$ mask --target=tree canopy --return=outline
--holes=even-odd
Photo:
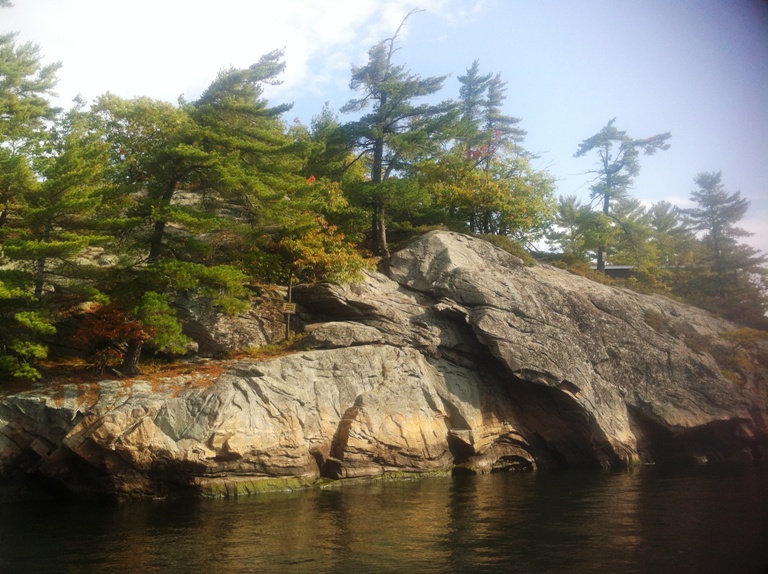
[[[593,200],[599,200],[604,215],[618,222],[612,210],[614,203],[624,198],[639,172],[639,156],[641,151],[646,155],[653,155],[656,151],[669,149],[670,132],[639,139],[630,138],[626,132],[618,130],[614,124],[616,118],[613,118],[596,134],[582,141],[574,157],[581,157],[591,152],[596,152],[598,157],[597,167],[590,173],[596,174],[596,181],[591,187]],[[605,252],[608,245],[602,242],[597,246],[597,269],[602,272],[605,267]]]
[[[459,76],[456,98],[441,98],[447,75],[421,77],[401,63],[400,36],[410,12],[391,37],[371,46],[366,63],[352,66],[349,86],[354,96],[337,113],[354,116],[344,123],[326,103],[308,126],[283,120],[291,104],[272,105],[265,97],[265,87],[278,83],[285,66],[283,51],[269,52],[247,67],[223,69],[197,99],[174,104],[145,97],[125,98],[109,93],[62,111],[51,104],[59,63],[44,64],[36,44],[18,44],[13,34],[0,35],[0,376],[35,379],[64,318],[77,310],[81,326],[72,342],[91,352],[99,369],[110,363],[124,374],[137,373],[143,350],[181,356],[190,348],[177,311],[187,302],[202,298],[226,314],[247,309],[253,288],[261,282],[353,282],[378,259],[387,260],[391,243],[419,230],[440,227],[534,248],[545,235],[566,261],[604,269],[606,261],[632,266],[636,281],[677,295],[739,321],[764,329],[766,257],[738,240],[747,235],[738,225],[749,205],[739,192],[726,192],[719,171],[698,174],[691,197],[695,207],[681,211],[665,201],[651,206],[628,193],[639,170],[639,157],[669,148],[668,132],[638,140],[615,128],[615,119],[577,147],[576,157],[597,154],[592,199],[600,208],[582,204],[574,194],[555,200],[555,181],[547,171],[535,168],[537,158],[523,147],[526,134],[520,118],[506,114],[508,84],[498,73],[484,72],[477,59]]]
[[[441,145],[453,135],[451,129],[455,122],[456,107],[452,100],[437,104],[422,103],[418,105],[414,100],[436,94],[442,87],[446,76],[438,76],[423,78],[406,70],[404,66],[395,63],[397,37],[412,12],[403,21],[393,36],[376,44],[368,51],[368,64],[352,67],[350,89],[360,94],[342,107],[341,111],[347,113],[371,109],[358,119],[345,125],[344,130],[356,155],[352,161],[363,161],[368,168],[369,174],[368,182],[360,187],[360,191],[371,212],[370,246],[374,255],[388,256],[386,225],[387,206],[399,195],[400,185],[382,185],[389,180],[403,176],[411,164],[422,158],[429,157],[439,151]]]

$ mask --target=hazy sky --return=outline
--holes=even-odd
[[[327,100],[335,111],[354,95],[348,89],[351,64],[365,64],[367,48],[392,34],[405,14],[415,7],[426,10],[410,18],[400,37],[398,62],[421,76],[449,75],[441,98],[457,98],[459,76],[478,58],[482,72],[499,72],[508,83],[506,113],[521,118],[528,135],[524,146],[541,156],[536,167],[547,168],[558,180],[558,195],[576,194],[587,200],[592,157],[573,159],[578,144],[616,117],[616,126],[637,139],[670,130],[672,149],[641,159],[641,170],[632,194],[647,203],[665,199],[684,206],[699,171],[721,171],[727,191],[739,190],[753,202],[742,226],[757,234],[746,241],[768,253],[768,4],[763,0],[290,0],[263,2],[242,0],[13,0],[15,7],[0,10],[0,32],[18,31],[20,40],[39,43],[46,61],[62,61],[58,91],[65,108],[78,93],[90,101],[108,90],[123,97],[144,96],[175,102],[182,93],[188,101],[197,98],[222,68],[247,66],[272,49],[285,48],[287,66],[282,85],[267,92],[271,103],[294,102],[294,107],[285,117],[308,123]]]

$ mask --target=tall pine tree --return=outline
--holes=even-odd
[[[768,299],[766,295],[766,279],[768,272],[764,266],[768,258],[758,250],[746,244],[740,243],[738,239],[752,235],[737,225],[747,212],[750,202],[738,191],[730,194],[723,185],[721,172],[701,172],[694,179],[697,186],[691,193],[690,199],[697,205],[693,208],[682,210],[689,228],[700,233],[704,255],[694,268],[693,280],[701,301],[734,320],[765,327],[766,323],[764,315],[768,308]]]
[[[402,22],[393,36],[375,45],[369,50],[367,65],[353,66],[350,88],[361,95],[349,101],[342,109],[344,113],[361,111],[370,108],[370,112],[344,126],[348,140],[356,152],[355,161],[365,161],[368,167],[369,183],[362,190],[362,203],[367,204],[371,217],[370,245],[374,255],[388,258],[387,235],[387,207],[404,189],[394,182],[387,183],[416,161],[435,152],[450,135],[447,130],[455,125],[455,105],[451,102],[436,104],[415,104],[413,100],[431,96],[442,88],[446,76],[422,78],[411,73],[394,61],[397,39],[411,11]]]
[[[670,133],[658,134],[647,138],[637,139],[629,137],[625,131],[621,131],[615,128],[615,117],[596,134],[586,139],[580,144],[574,157],[581,157],[593,151],[597,152],[598,158],[597,168],[591,172],[597,175],[596,182],[591,186],[593,200],[598,200],[602,205],[601,210],[606,217],[612,217],[614,203],[625,196],[639,172],[639,156],[641,151],[646,155],[653,155],[656,151],[669,149]],[[597,251],[597,271],[604,271],[607,245],[599,245]]]

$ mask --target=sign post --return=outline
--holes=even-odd
[[[288,301],[282,304],[282,311],[285,316],[286,327],[285,338],[288,339],[290,338],[290,321],[291,315],[296,313],[296,304],[292,302],[292,271],[293,270],[289,271],[288,286],[288,290],[287,294]]]

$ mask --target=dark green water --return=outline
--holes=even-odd
[[[463,572],[752,573],[765,572],[768,564],[768,472],[764,469],[703,466],[672,471],[650,468],[621,473],[576,472],[519,474],[424,479],[417,481],[381,481],[347,485],[340,488],[258,496],[238,500],[122,503],[113,505],[15,504],[0,506],[0,572],[103,572],[108,573],[213,572]]]

